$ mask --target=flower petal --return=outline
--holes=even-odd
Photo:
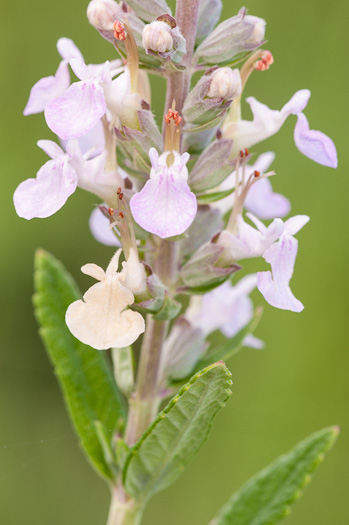
[[[103,269],[99,266],[93,263],[88,263],[81,267],[81,272],[92,277],[99,281],[103,281],[106,277],[106,274]]]
[[[74,73],[79,80],[86,80],[90,77],[89,76],[88,68],[83,59],[82,60],[78,58],[72,58],[69,62],[70,65]]]
[[[258,349],[263,349],[265,345],[265,344],[263,341],[251,334],[249,334],[244,338],[243,342],[243,345],[251,348]]]
[[[70,83],[70,76],[68,68],[68,64],[66,61],[62,61],[59,66],[55,75],[53,76],[45,77],[41,79],[32,87],[28,101],[23,113],[26,116],[44,111],[46,104],[51,101],[51,100],[64,94],[69,87]]]
[[[86,155],[90,159],[100,154],[104,151],[105,147],[105,138],[102,123],[100,119],[93,128],[88,132],[84,135],[80,136],[77,140],[82,155]],[[61,144],[65,150],[67,146],[68,140],[61,140]]]
[[[94,127],[106,111],[106,107],[103,90],[96,79],[91,79],[72,84],[63,96],[57,98],[48,103],[45,109],[45,115],[46,121],[51,130],[63,139],[75,138],[84,135]]]
[[[276,217],[283,217],[287,215],[291,208],[290,201],[281,194],[273,192],[272,185],[269,179],[265,178],[260,180],[250,188],[244,204],[245,208],[260,218],[264,220],[272,219]]]
[[[109,228],[110,222],[108,218],[104,216],[97,206],[93,211],[90,216],[89,222],[89,226],[92,234],[97,241],[105,245],[110,246],[121,246],[117,238],[114,234]]]
[[[263,257],[271,265],[272,271],[260,272],[257,275],[257,286],[267,302],[273,306],[281,309],[299,312],[303,310],[304,306],[293,294],[289,286],[289,283],[293,274],[294,265],[298,248],[298,241],[294,237],[283,235],[279,241],[271,246],[265,253]]]
[[[311,93],[308,89],[303,89],[296,92],[291,98],[283,107],[280,112],[285,116],[289,116],[291,114],[296,115],[304,110],[309,100]]]
[[[234,142],[232,155],[237,155],[240,150],[250,147],[270,137],[279,131],[285,121],[290,114],[296,114],[304,109],[310,96],[310,90],[300,90],[294,94],[292,98],[285,104],[281,111],[271,109],[266,105],[258,101],[253,97],[248,97],[246,100],[250,105],[253,116],[253,121],[242,120],[234,122],[229,122],[223,129],[223,137],[232,139]]]
[[[166,174],[166,167],[163,175],[155,179],[150,178],[141,191],[133,196],[130,201],[130,205],[133,216],[136,222],[145,230],[157,235],[162,238],[166,238],[182,234],[190,225],[193,221],[195,217],[197,209],[197,203],[195,195],[191,192],[186,180],[170,173]]]
[[[139,260],[137,252],[134,248],[131,248],[127,261],[122,262],[123,271],[121,272],[124,276],[123,283],[135,296],[140,296],[146,292],[147,288],[147,277],[144,265]]]
[[[77,184],[77,174],[67,161],[59,159],[46,162],[38,171],[36,179],[28,179],[20,184],[17,188],[14,194],[14,203],[16,211],[19,216],[29,220],[35,217],[40,218],[45,218],[51,216],[63,206],[70,195],[75,191]]]
[[[68,61],[74,58],[77,58],[83,61],[84,60],[82,55],[80,51],[72,40],[68,38],[64,37],[63,37],[58,40],[57,45],[57,49],[59,53],[63,59]]]
[[[52,159],[57,159],[61,157],[64,157],[65,155],[64,151],[54,142],[50,140],[38,140],[37,145]]]
[[[299,113],[294,132],[294,137],[295,143],[300,152],[312,160],[327,167],[337,168],[338,164],[336,148],[332,140],[326,135],[320,131],[314,130],[310,130],[307,119],[303,113]]]
[[[133,294],[120,283],[119,275],[111,275],[101,282],[94,285],[85,293],[84,298],[71,304],[66,312],[66,324],[73,335],[82,342],[98,350],[102,350],[110,348],[122,348],[133,343],[145,329],[144,319],[139,313],[131,310],[124,310],[126,306],[134,302]]]
[[[309,222],[310,218],[309,216],[305,215],[298,215],[293,217],[292,217],[285,222],[284,233],[291,236],[296,234],[297,233]]]

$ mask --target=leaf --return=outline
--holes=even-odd
[[[74,301],[80,298],[80,294],[74,282],[61,263],[51,255],[42,250],[38,250],[35,259],[35,290],[34,301],[36,317],[40,325],[40,333],[60,384],[68,412],[79,439],[82,449],[97,472],[107,479],[113,478],[113,473],[109,467],[110,459],[104,456],[105,444],[101,443],[101,436],[108,436],[110,443],[116,424],[121,425],[126,416],[126,410],[120,393],[116,385],[110,368],[103,353],[83,344],[73,337],[65,323],[65,313],[68,306]]]
[[[153,317],[156,320],[170,320],[175,318],[179,313],[181,309],[182,305],[170,296],[166,290],[165,292],[164,301],[162,306],[160,309]]]
[[[336,439],[339,432],[339,427],[329,427],[313,434],[299,444],[287,454],[280,457],[272,464],[250,479],[228,502],[222,509],[216,518],[211,521],[209,525],[273,525],[289,514],[291,504],[300,497],[302,489],[311,479],[311,474],[322,460],[325,454],[332,446]]]
[[[131,450],[125,465],[123,479],[125,489],[131,496],[145,500],[149,499],[151,495],[164,489],[176,480],[206,441],[211,427],[213,418],[224,405],[231,394],[230,387],[232,383],[230,379],[231,375],[224,363],[219,362],[194,375],[191,379],[170,402]]]
[[[197,195],[197,198],[198,204],[207,204],[209,203],[218,201],[232,194],[235,188],[233,186],[233,188],[223,191],[213,192]]]
[[[218,126],[221,121],[224,117],[226,113],[226,109],[224,109],[221,113],[208,122],[203,123],[205,124],[198,125],[191,127],[187,127],[182,130],[183,132],[194,133],[198,133],[215,127]]]

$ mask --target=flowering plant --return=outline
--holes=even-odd
[[[320,131],[311,130],[303,112],[311,95],[307,89],[298,90],[280,111],[272,110],[252,97],[247,99],[253,114],[252,121],[242,119],[241,102],[249,76],[268,70],[274,58],[264,46],[265,20],[246,14],[246,9],[219,24],[221,0],[178,0],[174,18],[164,1],[132,0],[118,4],[113,0],[91,0],[87,12],[89,21],[110,44],[114,60],[88,66],[73,41],[62,37],[56,46],[62,59],[54,76],[41,79],[32,88],[24,114],[44,112],[47,124],[61,143],[41,139],[38,144],[50,158],[39,170],[36,179],[24,180],[13,194],[17,215],[27,219],[48,217],[58,211],[79,186],[102,199],[91,215],[90,227],[97,240],[117,249],[105,271],[94,263],[85,264],[81,271],[98,281],[81,297],[69,275],[52,256],[40,250],[36,259],[36,312],[45,345],[60,381],[67,407],[84,452],[98,473],[106,479],[113,496],[107,525],[140,524],[143,510],[152,495],[173,483],[205,442],[213,419],[231,395],[231,375],[224,362],[244,346],[262,348],[264,343],[253,335],[261,314],[248,296],[256,286],[267,302],[277,308],[300,312],[304,307],[289,288],[298,248],[297,234],[310,219],[305,214],[287,218],[291,207],[287,198],[273,191],[270,179],[276,173],[268,170],[274,155],[269,152],[259,156],[251,167],[252,146],[275,134],[290,115],[298,116],[293,138],[298,149],[311,160],[332,168],[337,168],[336,150],[332,140]],[[338,433],[334,426],[314,434],[245,484],[212,520],[211,525],[279,522]],[[162,133],[151,111],[149,74],[160,75],[168,81]],[[242,259],[263,258],[271,269],[239,278]],[[114,375],[102,351],[111,349]],[[69,66],[79,81],[71,83]],[[139,353],[131,345],[142,339]]]

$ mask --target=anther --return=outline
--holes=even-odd
[[[113,208],[109,208],[108,210],[108,214],[111,216],[113,216],[114,212],[114,209]]]
[[[260,176],[260,171],[256,170],[254,172],[254,177],[257,178]]]
[[[119,214],[119,218],[123,219],[124,217],[124,215],[122,211],[120,211]]]
[[[269,51],[264,51],[261,56],[260,60],[256,61],[254,65],[254,68],[259,71],[264,71],[268,69],[272,65],[274,61],[272,53]]]
[[[127,34],[125,30],[124,26],[121,21],[115,20],[113,26],[114,32],[114,36],[116,40],[124,41],[126,38]]]
[[[246,148],[245,147],[244,153],[246,157],[249,155],[249,150]]]
[[[122,190],[121,191],[121,187],[120,186],[117,190],[117,195],[119,195],[120,194]]]
[[[168,126],[170,124],[170,120],[171,120],[169,116],[167,115],[165,115],[165,121]]]
[[[239,153],[240,157],[240,158],[244,158],[244,151],[242,150],[241,149]]]
[[[174,111],[172,112],[173,114],[173,118],[176,120],[178,117],[179,116],[178,111]]]
[[[175,120],[175,125],[177,125],[177,126],[181,123],[182,119],[181,115],[180,117],[179,115]]]
[[[122,192],[119,194],[119,199],[122,200],[124,195]]]

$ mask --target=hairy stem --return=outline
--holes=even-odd
[[[141,350],[136,389],[130,400],[129,414],[125,437],[126,442],[130,447],[140,438],[146,429],[156,417],[161,399],[158,394],[158,375],[160,367],[162,346],[167,330],[167,322],[154,320],[149,314],[146,321],[146,329]]]
[[[187,69],[183,72],[169,72],[168,77],[166,100],[165,109],[165,115],[168,109],[172,107],[172,101],[176,100],[176,109],[181,113],[184,102],[190,88],[191,72],[191,64],[195,41],[197,20],[198,14],[199,0],[177,0],[176,17],[177,24],[182,34],[186,40],[186,53],[183,58],[182,63]]]

